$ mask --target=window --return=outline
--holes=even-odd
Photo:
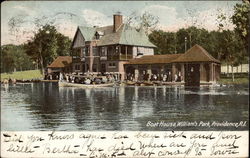
[[[101,38],[100,37],[98,33],[97,32],[96,37],[97,40]]]
[[[106,56],[106,54],[105,47],[101,47],[100,52],[100,56]]]
[[[78,64],[76,65],[75,66],[75,70],[80,70],[80,65]]]
[[[97,31],[95,34],[96,41],[97,40],[99,40],[104,34],[105,33],[101,31]]]
[[[85,55],[88,56],[89,56],[89,47],[87,45],[85,48]]]
[[[98,55],[98,51],[97,47],[93,47],[93,56],[100,56]]]
[[[82,51],[83,58],[86,54],[86,48],[84,47]]]
[[[109,63],[109,68],[115,68],[116,67],[116,63]]]
[[[106,71],[106,64],[101,64],[101,71],[104,72]]]
[[[97,64],[93,64],[93,72],[97,72]]]
[[[119,52],[119,46],[115,46],[115,53],[118,54]]]

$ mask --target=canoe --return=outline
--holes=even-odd
[[[114,83],[99,84],[88,84],[90,85],[86,84],[73,83],[65,82],[58,82],[59,87],[72,87],[87,88],[91,88],[106,87],[110,87],[114,86]]]

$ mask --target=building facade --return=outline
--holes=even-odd
[[[167,82],[178,82],[185,83],[185,85],[199,85],[203,83],[213,83],[219,80],[220,72],[220,62],[214,58],[204,49],[200,45],[195,45],[186,52],[181,54],[154,55],[154,49],[156,46],[151,43],[143,30],[138,30],[123,23],[122,15],[113,15],[113,25],[102,27],[88,27],[80,26],[78,27],[73,40],[72,46],[76,53],[72,55],[72,72],[82,73],[83,74],[87,72],[92,73],[115,73],[119,74],[121,80],[143,81],[148,80],[163,80]]]
[[[113,15],[114,20],[113,25],[109,26],[101,27],[87,27],[79,26],[74,37],[73,41],[72,48],[77,50],[75,54],[72,55],[72,66],[73,72],[83,73],[88,72],[92,73],[97,72],[106,72],[119,73],[124,80],[125,74],[124,65],[131,59],[137,58],[141,56],[154,55],[154,49],[156,46],[151,43],[146,35],[142,30],[138,31],[130,26],[123,23],[122,15]]]

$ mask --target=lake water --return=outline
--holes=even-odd
[[[29,84],[19,84],[11,86],[1,85],[1,129],[14,131],[47,130],[65,130],[69,131],[86,130],[131,130],[135,131],[142,130],[248,130],[249,105],[248,104],[249,92],[248,85],[220,87],[214,87],[186,88],[182,86],[142,87],[115,87],[92,89],[83,89],[67,87],[58,87],[58,83],[31,83]],[[241,121],[247,121],[246,125],[238,127],[230,126],[226,126],[227,123],[238,123]],[[219,126],[211,126],[212,122],[223,123]],[[200,126],[201,121],[210,125]],[[179,124],[179,126],[173,126],[174,123]]]

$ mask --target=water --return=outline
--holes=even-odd
[[[1,130],[27,131],[34,130],[60,130],[64,131],[91,130],[163,130],[248,130],[249,105],[248,104],[249,90],[247,85],[220,87],[213,87],[187,88],[180,86],[176,86],[168,87],[164,86],[160,87],[115,87],[92,89],[83,89],[67,87],[58,87],[57,83],[32,83],[28,84],[19,84],[11,86],[2,85],[1,90]],[[165,127],[151,127],[146,125],[150,122],[154,123],[161,122],[167,123],[190,122],[210,121],[210,123],[214,121],[220,122],[225,121],[232,122],[247,121],[247,126],[238,128],[232,127],[185,126],[175,127],[163,126]]]

